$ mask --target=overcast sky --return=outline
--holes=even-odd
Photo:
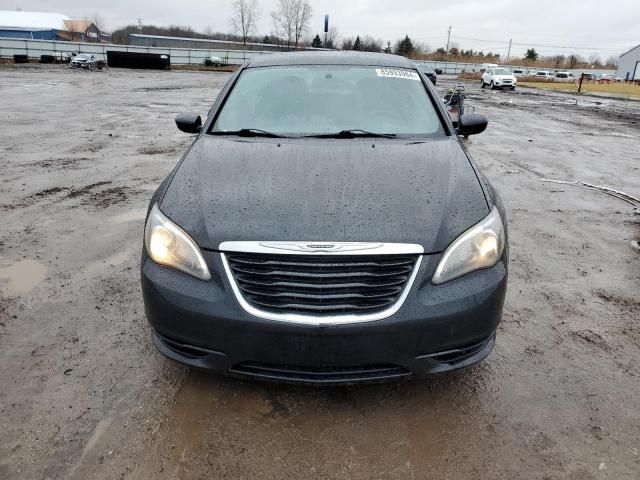
[[[446,45],[448,26],[452,25],[452,42],[458,47],[497,52],[506,56],[508,40],[513,39],[512,55],[521,55],[528,46],[533,46],[543,55],[578,53],[587,57],[596,53],[605,58],[611,55],[617,55],[640,43],[640,0],[433,0],[313,0],[312,29],[314,33],[321,33],[324,14],[330,14],[331,25],[337,27],[341,36],[370,35],[391,42],[406,34],[434,49]],[[0,9],[63,13],[71,17],[91,16],[95,11],[104,18],[110,30],[136,21],[140,17],[145,24],[169,25],[189,25],[199,32],[210,26],[214,31],[230,31],[229,21],[232,0],[184,0],[165,2],[152,0],[0,0]],[[258,34],[270,34],[274,28],[269,14],[275,7],[277,0],[258,0],[262,14],[258,27]]]

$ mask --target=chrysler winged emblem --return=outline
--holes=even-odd
[[[259,242],[262,247],[273,249],[295,251],[309,253],[322,253],[345,252],[376,249],[384,245],[380,243],[353,242]]]

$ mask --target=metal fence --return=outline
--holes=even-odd
[[[171,55],[171,64],[178,65],[188,65],[203,64],[204,60],[213,56],[221,58],[224,62],[233,65],[240,65],[257,56],[275,53],[270,51],[222,49],[208,49],[161,47],[155,47],[74,42],[27,39],[0,38],[0,58],[11,58],[15,55],[25,55],[33,59],[39,59],[41,55],[51,55],[58,56],[65,53],[85,53],[94,54],[106,61],[106,52],[110,50],[141,53],[150,53]],[[435,61],[416,61],[416,65],[422,65],[437,69],[441,69],[444,74],[456,75],[464,72],[480,72],[484,64]],[[612,70],[573,69],[573,73],[578,75],[583,72],[598,73],[616,73]],[[532,67],[517,67],[512,66],[508,68],[521,68],[526,71]],[[539,70],[552,70],[547,67]]]
[[[418,66],[422,66],[429,67],[433,69],[441,69],[443,74],[456,75],[465,72],[479,72],[482,68],[483,64],[471,63],[445,62],[443,61],[413,61]]]
[[[457,75],[464,72],[469,73],[479,73],[483,68],[484,64],[476,63],[465,63],[436,61],[414,61],[415,65],[429,67],[433,69],[442,69],[442,74]],[[586,69],[560,69],[559,70],[571,72],[578,76],[582,73],[607,74],[615,74],[615,70],[605,69]],[[512,70],[517,69],[527,72],[532,71],[548,71],[552,72],[556,70],[552,68],[542,68],[527,66],[517,66],[509,65],[506,67]]]
[[[106,60],[106,51],[113,51],[164,54],[170,55],[172,64],[179,65],[202,64],[204,60],[213,56],[220,58],[228,64],[241,65],[250,59],[260,55],[274,53],[264,51],[244,50],[200,49],[135,46],[59,41],[24,39],[0,38],[0,57],[11,58],[15,55],[26,55],[32,59],[39,59],[41,55],[48,55],[59,56],[66,53],[84,53],[97,55],[101,59]]]

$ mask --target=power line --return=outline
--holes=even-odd
[[[513,42],[512,45],[517,46],[529,47],[552,48],[561,49],[578,50],[582,52],[590,50],[593,51],[607,51],[618,52],[619,49],[610,48],[590,47],[568,46],[541,44],[520,42]],[[483,39],[455,36],[454,39],[481,42],[504,45],[507,46],[511,42],[506,41]]]

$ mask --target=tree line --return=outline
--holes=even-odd
[[[232,0],[232,12],[229,22],[231,33],[213,32],[210,28],[201,33],[189,27],[174,26],[160,27],[149,25],[141,26],[131,25],[115,30],[111,36],[114,43],[129,44],[129,33],[242,42],[243,44],[252,43],[262,43],[284,46],[294,49],[305,47],[392,53],[420,60],[433,60],[475,63],[506,63],[561,68],[578,68],[587,66],[617,68],[617,57],[611,57],[604,63],[596,54],[588,59],[576,54],[548,56],[543,57],[533,48],[528,49],[523,57],[504,58],[498,53],[469,49],[461,49],[455,44],[448,48],[440,47],[433,50],[425,44],[418,42],[406,35],[392,43],[369,35],[361,35],[341,37],[336,27],[331,27],[327,33],[312,35],[311,30],[311,21],[313,10],[309,0],[278,0],[275,9],[269,13],[274,28],[270,35],[257,36],[257,25],[263,14],[257,0]]]

